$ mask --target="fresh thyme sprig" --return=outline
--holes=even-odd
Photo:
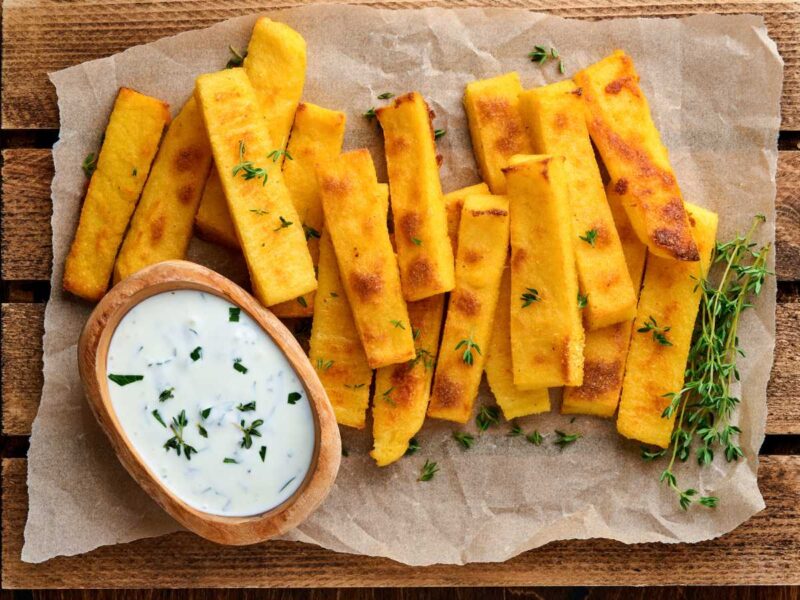
[[[578,236],[580,240],[584,241],[592,247],[595,247],[598,234],[597,229],[591,229],[586,231],[584,235]]]
[[[84,159],[82,163],[82,168],[87,178],[91,178],[93,174],[96,169],[97,163],[97,156],[93,153],[89,153]]]
[[[288,160],[293,160],[293,158],[287,150],[283,149],[275,149],[270,152],[266,157],[272,159],[273,163],[275,163],[279,160],[282,155]]]
[[[454,440],[460,444],[464,449],[471,449],[475,442],[475,437],[468,433],[464,432],[453,431],[453,436]]]
[[[526,292],[522,294],[520,299],[522,302],[522,308],[526,308],[535,302],[540,302],[541,298],[537,290],[533,288],[526,288]]]
[[[480,356],[482,354],[479,345],[474,342],[471,335],[470,337],[461,340],[454,349],[457,351],[463,347],[465,348],[462,357],[462,361],[470,367],[474,364],[473,348]]]
[[[486,431],[491,426],[499,423],[499,411],[497,407],[493,406],[482,406],[476,417],[475,421],[480,431]]]
[[[687,509],[695,500],[705,507],[715,507],[720,500],[713,496],[698,497],[694,489],[681,489],[674,473],[675,462],[688,460],[694,448],[697,461],[702,466],[712,462],[715,448],[722,450],[727,461],[735,461],[744,454],[738,443],[739,428],[731,423],[734,410],[741,400],[733,394],[732,387],[740,378],[735,359],[744,354],[739,345],[738,330],[742,313],[753,306],[752,300],[759,295],[770,272],[766,267],[771,245],[759,246],[751,240],[757,228],[766,218],[758,214],[747,232],[726,243],[716,242],[712,264],[720,266],[721,272],[716,279],[704,278],[697,285],[701,292],[700,309],[686,367],[683,389],[665,395],[671,401],[662,414],[664,418],[676,417],[676,425],[668,448],[670,461],[659,478],[678,494],[680,508]]]
[[[261,437],[261,434],[258,429],[265,422],[261,419],[255,419],[250,425],[246,425],[245,419],[240,421],[239,429],[242,431],[243,435],[242,441],[240,443],[241,448],[250,449],[252,445],[252,437]]]
[[[655,318],[651,314],[648,318],[643,326],[637,329],[637,333],[647,333],[652,332],[653,340],[659,344],[665,346],[673,346],[672,342],[668,339],[666,335],[671,329],[669,326],[659,326]]]
[[[554,443],[559,446],[562,450],[569,445],[575,442],[582,437],[581,433],[568,434],[564,432],[559,430],[554,430],[557,437]],[[532,441],[533,444],[539,445],[534,442]]]
[[[281,215],[279,218],[280,223],[278,227],[272,230],[278,232],[282,229],[290,227],[293,223],[293,222],[286,219]]]
[[[421,474],[418,480],[423,482],[431,480],[439,470],[437,463],[426,459],[425,463],[422,469]]]
[[[421,362],[426,370],[432,369],[435,361],[435,356],[427,350],[423,348],[417,348],[415,358],[409,361],[409,368],[412,368]]]
[[[184,428],[188,425],[188,420],[183,409],[177,416],[172,418],[172,421],[169,427],[174,435],[162,446],[168,451],[173,448],[178,456],[184,455],[187,460],[191,460],[191,455],[197,453],[196,449],[192,446],[186,443],[183,437]]]
[[[247,55],[247,50],[240,52],[235,48],[231,45],[228,46],[231,56],[226,65],[226,69],[229,69],[242,66],[245,59]]]
[[[565,74],[565,67],[563,61],[559,57],[558,51],[552,46],[549,51],[543,46],[537,44],[532,51],[528,55],[532,62],[538,63],[540,65],[544,64],[548,59],[559,60],[558,65],[558,69],[561,74]]]
[[[268,179],[268,174],[266,170],[260,167],[256,167],[252,161],[245,161],[244,156],[246,151],[246,147],[243,140],[239,140],[239,162],[232,170],[232,176],[235,177],[241,172],[244,179],[249,180],[256,178],[262,179],[262,186],[265,185]]]
[[[416,438],[412,437],[409,441],[407,449],[404,456],[410,456],[414,454],[420,450],[420,444]]]

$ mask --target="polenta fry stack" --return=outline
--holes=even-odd
[[[309,358],[317,373],[330,401],[339,424],[360,429],[364,427],[372,374],[356,329],[349,303],[340,278],[339,270],[329,232],[323,231],[319,246],[319,285],[315,304],[310,343]]]
[[[490,192],[488,186],[482,182],[481,183],[459,189],[444,195],[445,208],[447,213],[447,224],[448,232],[454,257],[457,251],[458,231],[464,202],[467,197],[471,195],[488,195]]]
[[[481,378],[492,330],[501,279],[508,252],[509,221],[508,200],[503,196],[475,195],[465,199],[459,229],[459,241],[456,259],[456,287],[450,295],[446,320],[440,348],[428,416],[465,424],[470,416]]]
[[[292,123],[304,88],[306,64],[306,44],[302,36],[285,24],[273,21],[266,17],[260,17],[254,26],[243,67],[254,88],[273,146],[270,150],[282,151],[286,148]],[[239,245],[220,184],[211,180],[219,179],[219,174],[214,168],[209,176],[195,222],[200,234],[210,240],[234,248]],[[283,164],[283,154],[278,154],[278,165]]]
[[[375,368],[407,361],[416,357],[406,304],[402,296],[399,271],[389,235],[385,211],[377,200],[375,169],[369,152],[363,149],[346,153],[319,166],[318,174],[326,231],[330,231],[342,278],[358,332],[371,367]]]
[[[184,106],[168,128],[153,165],[115,264],[114,275],[115,283],[152,264],[167,260],[184,258],[192,233],[192,224],[203,189],[202,183],[207,177],[212,161],[211,151],[200,112],[195,100],[192,96]]]
[[[630,320],[635,316],[636,296],[626,265],[622,247],[607,200],[601,177],[586,125],[582,101],[573,82],[567,80],[527,91],[520,95],[520,109],[535,153],[562,156],[566,159],[567,180],[570,192],[569,199],[576,264],[581,292],[586,299],[583,317],[587,332],[621,322]]]
[[[298,106],[283,168],[283,177],[295,207],[301,220],[312,261],[317,264],[319,253],[319,241],[324,221],[320,201],[316,170],[317,164],[334,158],[340,153],[344,137],[345,123],[346,118],[344,113],[327,109],[307,103]],[[315,297],[315,292],[311,292],[301,297],[273,306],[272,310],[278,317],[303,317],[312,315]]]
[[[510,316],[514,382],[520,389],[538,389],[581,384],[583,379],[583,356],[584,334],[578,302],[579,293],[570,220],[567,180],[563,157],[539,156],[516,157],[505,170],[511,214],[511,295]]]
[[[409,316],[416,347],[416,357],[411,361],[381,368],[376,372],[375,387],[372,403],[374,447],[370,454],[380,466],[385,466],[399,460],[407,450],[410,439],[422,428],[428,404],[444,308],[444,295],[438,295],[408,304]]]
[[[514,385],[511,349],[510,314],[510,267],[505,267],[503,274],[490,343],[484,368],[490,388],[506,420],[549,411],[551,406],[547,388],[540,389],[523,390]]]
[[[699,282],[708,273],[716,236],[718,217],[715,213],[694,205],[687,204],[695,242],[700,256],[699,262],[678,262],[649,254],[632,335],[620,402],[617,426],[619,433],[626,437],[665,448],[669,445],[674,425],[675,413],[666,419],[661,415],[670,402],[669,394],[682,390],[686,365],[701,294]]]
[[[197,79],[195,95],[201,110],[230,213],[248,266],[255,295],[267,306],[291,299],[316,289],[316,277],[300,220],[282,178],[280,165],[268,158],[273,147],[254,91],[243,69],[231,69],[201,76]]]
[[[63,282],[64,289],[87,300],[97,301],[105,294],[110,281],[116,256],[159,146],[163,131],[170,121],[169,107],[166,103],[127,88],[121,88],[117,97],[106,129],[105,136],[81,211],[79,224],[66,261]]]
[[[665,148],[652,119],[648,103],[639,85],[639,77],[629,56],[618,49],[610,56],[576,74],[574,80],[580,88],[586,109],[588,129],[611,178],[616,193],[621,197],[629,218],[639,238],[655,256],[686,261],[697,261],[699,256],[681,194]]]
[[[488,185],[493,194],[503,194],[506,190],[505,177],[502,170],[507,166],[510,158],[516,154],[530,154],[532,150],[520,115],[518,95],[523,91],[517,72],[511,72],[494,78],[471,82],[466,87],[464,102],[475,156],[483,179]]]
[[[404,297],[407,301],[414,301],[450,291],[454,285],[454,258],[447,232],[447,221],[440,180],[430,111],[423,97],[416,91],[395,98],[392,105],[377,110],[376,114],[384,133],[384,143],[391,197],[391,202],[397,252]]]
[[[582,386],[564,388],[561,412],[565,414],[587,414],[610,418],[616,411],[619,400],[631,336],[633,321],[629,320],[587,333],[584,351],[584,382]],[[644,270],[647,248],[638,238],[634,232],[619,198],[613,191],[613,187],[609,186],[607,193],[609,202],[622,245],[628,270],[638,297]]]

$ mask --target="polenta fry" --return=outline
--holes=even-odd
[[[377,110],[376,114],[383,130],[398,259],[404,298],[409,302],[451,291],[454,285],[454,258],[447,232],[447,223],[429,108],[422,96],[416,91],[396,98],[392,105]]]
[[[283,181],[279,164],[268,158],[273,146],[251,84],[242,68],[228,70],[201,76],[197,79],[195,95],[200,107],[233,222],[248,266],[254,291],[259,300],[267,306],[291,299],[316,289],[316,277],[300,220]]]
[[[385,211],[376,198],[376,174],[369,151],[363,149],[342,154],[336,159],[319,165],[318,174],[326,230],[330,231],[343,283],[355,320],[356,326],[371,367],[376,368],[409,360],[416,356],[406,305],[401,292],[399,271],[389,235]]]
[[[121,88],[115,102],[107,127],[104,140],[81,211],[79,224],[66,261],[63,282],[64,289],[87,300],[97,301],[105,294],[112,274],[115,258],[158,149],[163,131],[170,121],[169,107],[166,103],[127,88]]]
[[[486,353],[491,335],[501,279],[508,252],[509,224],[508,200],[503,196],[475,195],[465,199],[459,229],[459,243],[456,258],[456,287],[450,295],[447,313],[428,412],[428,416],[463,423],[469,419],[482,375]]]
[[[118,282],[146,266],[167,260],[184,258],[192,233],[192,225],[203,188],[201,182],[205,180],[212,162],[211,151],[196,100],[191,96],[169,127],[156,157],[116,261],[114,271],[114,283]]]

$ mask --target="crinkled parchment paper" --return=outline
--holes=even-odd
[[[330,5],[291,9],[271,14],[295,27],[308,41],[306,100],[348,112],[347,148],[367,146],[384,174],[378,126],[360,116],[382,92],[421,91],[437,114],[435,125],[448,131],[438,144],[444,159],[442,179],[446,191],[477,180],[461,98],[466,82],[516,69],[527,88],[560,79],[555,60],[539,68],[525,57],[535,43],[559,48],[568,75],[622,46],[632,55],[687,199],[720,212],[720,239],[745,229],[756,211],[768,216],[761,241],[774,239],[776,148],[783,64],[759,17],[750,16],[697,16],[684,19],[642,19],[589,22],[562,19],[518,10],[387,10]],[[701,472],[690,463],[679,467],[681,481],[723,498],[718,509],[679,510],[674,495],[657,483],[661,466],[641,462],[637,444],[621,439],[611,422],[580,416],[574,422],[555,413],[522,420],[522,426],[551,434],[540,448],[506,436],[507,425],[490,429],[468,453],[451,440],[449,424],[428,422],[419,436],[422,451],[390,467],[378,470],[367,455],[371,433],[344,431],[344,444],[350,448],[331,496],[310,520],[287,537],[346,552],[385,556],[410,564],[500,561],[556,539],[603,537],[629,542],[691,542],[720,536],[765,507],[756,482],[757,452],[763,440],[766,409],[765,391],[771,365],[774,335],[775,284],[770,280],[756,309],[747,313],[742,334],[748,357],[741,361],[743,403],[739,414],[745,458],[732,465],[719,460]],[[84,155],[97,149],[118,88],[125,85],[169,101],[175,112],[192,91],[195,76],[224,67],[230,45],[246,47],[255,14],[162,40],[52,74],[59,100],[62,133],[54,152],[52,292],[45,318],[43,397],[31,440],[28,475],[30,507],[22,559],[35,562],[176,530],[178,526],[137,487],[117,461],[84,402],[76,365],[76,341],[91,307],[61,293],[62,267],[76,224],[85,183],[80,166]],[[241,281],[244,274],[240,260],[223,250],[194,241],[189,256]],[[561,452],[552,442],[554,428],[582,432],[584,437]],[[437,461],[442,469],[431,482],[415,482],[426,458]],[[490,399],[484,391],[477,405]]]

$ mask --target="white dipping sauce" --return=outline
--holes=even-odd
[[[315,446],[315,423],[303,386],[291,365],[270,337],[245,311],[212,294],[189,290],[157,294],[136,305],[124,316],[113,334],[107,359],[108,387],[113,408],[126,434],[143,461],[170,491],[197,510],[220,516],[248,516],[260,514],[283,503],[300,487],[309,469]]]

